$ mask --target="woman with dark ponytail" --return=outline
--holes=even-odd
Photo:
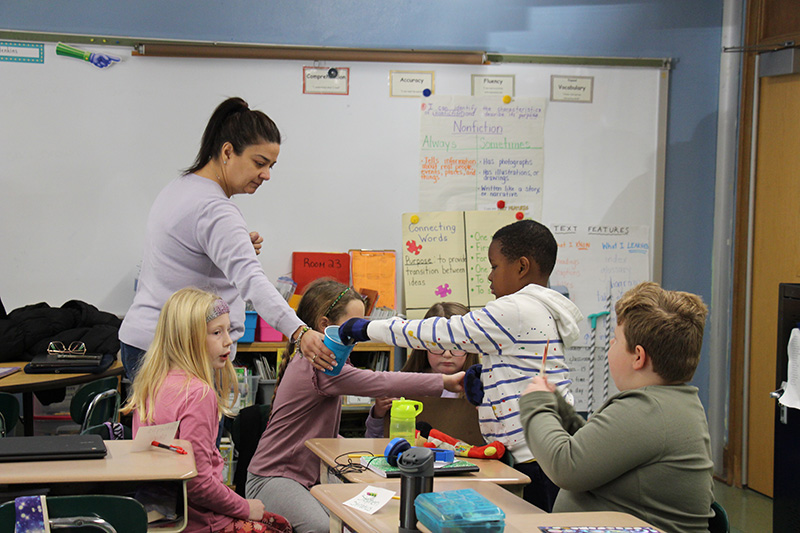
[[[192,286],[210,290],[220,295],[230,306],[231,337],[235,342],[244,332],[245,301],[251,301],[260,316],[294,342],[299,343],[302,353],[319,369],[332,368],[333,356],[323,343],[323,336],[303,323],[270,282],[257,258],[263,239],[255,232],[249,232],[241,211],[230,199],[235,194],[253,194],[269,177],[279,155],[281,138],[277,125],[263,112],[251,109],[243,99],[236,97],[223,101],[213,113],[202,136],[200,149],[192,166],[165,187],[155,200],[148,217],[144,254],[136,294],[119,332],[122,360],[128,377],[133,379],[143,356],[153,339],[160,311],[169,296],[181,288]]]

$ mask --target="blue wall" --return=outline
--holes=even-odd
[[[0,0],[0,29],[28,30],[98,35],[374,48],[469,49],[518,54],[639,57],[670,57],[676,62],[671,74],[666,175],[663,284],[667,288],[696,292],[711,302],[711,262],[715,172],[717,111],[723,1],[719,0],[451,0],[436,1],[400,0],[147,0],[124,2],[104,0],[41,1]],[[707,348],[693,382],[701,389],[701,399],[708,409],[709,364]]]

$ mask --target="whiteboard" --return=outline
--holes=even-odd
[[[434,71],[436,95],[470,95],[472,74],[514,74],[516,96],[549,97],[551,74],[594,77],[593,103],[548,102],[545,129],[544,193],[542,222],[647,226],[650,230],[653,278],[659,279],[662,215],[663,159],[668,71],[660,68],[523,64],[498,64],[479,66],[342,62],[323,66],[350,67],[349,95],[303,95],[302,68],[313,62],[284,60],[159,58],[128,56],[109,69],[100,70],[85,62],[55,55],[53,44],[45,44],[44,64],[0,63],[3,91],[0,100],[0,221],[3,237],[0,297],[8,310],[43,300],[57,306],[70,299],[83,300],[122,316],[132,302],[149,206],[163,186],[193,162],[208,116],[226,96],[240,96],[275,119],[283,135],[281,152],[271,180],[251,197],[235,197],[250,227],[266,237],[261,261],[270,279],[290,273],[292,251],[342,252],[352,249],[402,249],[401,214],[419,209],[420,98],[389,97],[391,71]]]

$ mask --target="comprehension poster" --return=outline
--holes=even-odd
[[[424,100],[421,105],[420,162],[420,210],[425,211],[449,211],[498,209],[498,201],[502,201],[506,210],[521,211],[528,217],[541,220],[542,204],[545,98],[518,98],[506,103],[499,97],[433,96]]]

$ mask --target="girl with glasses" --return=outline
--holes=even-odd
[[[437,373],[450,375],[480,363],[480,359],[477,354],[459,350],[426,350],[416,349],[411,352],[401,372]],[[377,398],[366,421],[365,438],[380,438],[384,436],[384,418],[391,408],[392,401],[397,398]],[[454,315],[466,315],[470,310],[461,303],[453,302],[437,302],[431,306],[425,314],[425,318],[436,317],[448,318]],[[464,392],[455,393],[444,390],[441,397],[464,397]]]

